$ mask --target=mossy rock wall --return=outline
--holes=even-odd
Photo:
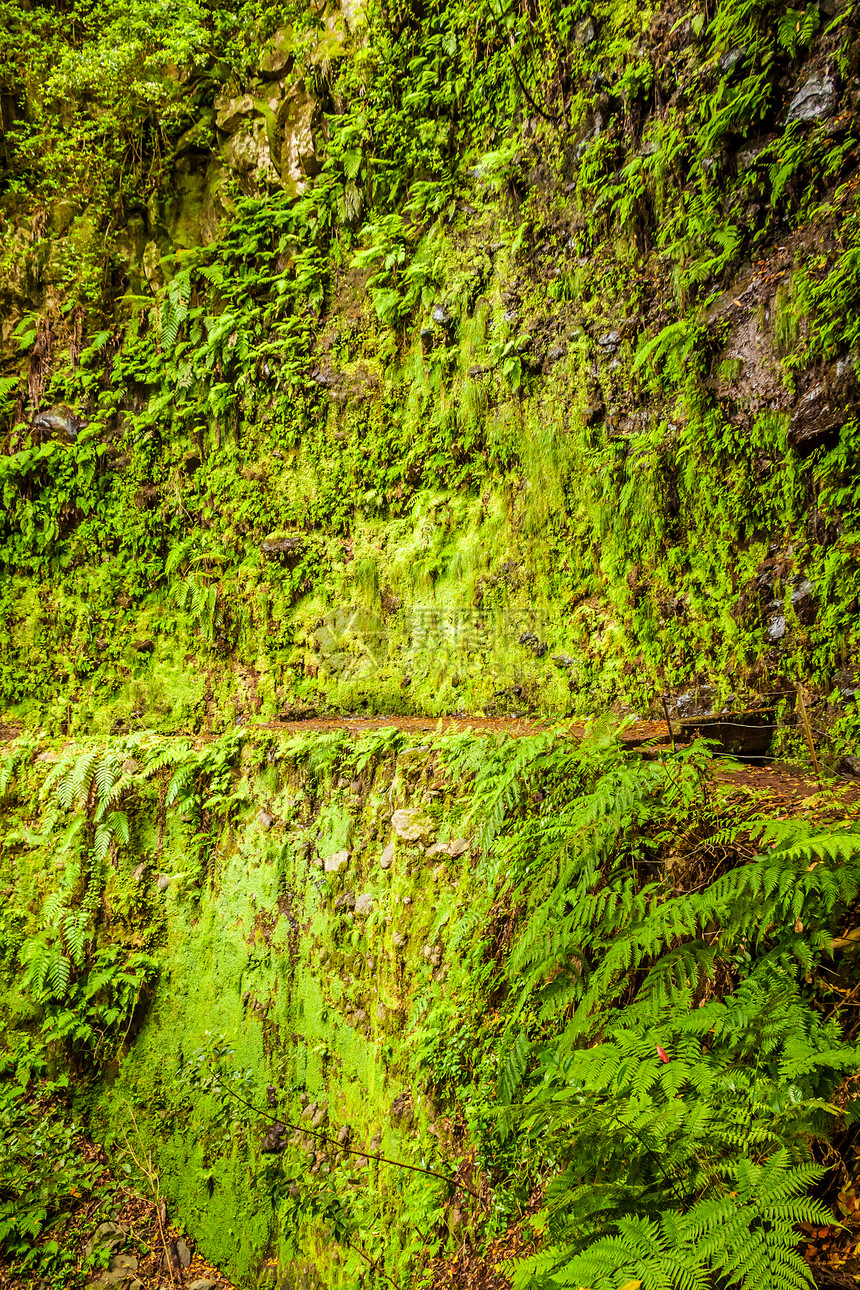
[[[482,939],[489,888],[468,814],[468,792],[446,774],[444,737],[415,747],[388,730],[371,757],[341,736],[322,735],[298,744],[269,736],[245,742],[231,785],[240,804],[228,824],[200,835],[176,813],[148,797],[142,780],[128,845],[119,847],[103,873],[105,920],[98,945],[154,953],[158,974],[114,1060],[106,1052],[85,1097],[91,1131],[115,1157],[130,1146],[140,1160],[150,1151],[171,1216],[187,1227],[202,1253],[242,1285],[352,1286],[363,1261],[338,1234],[337,1206],[371,1216],[380,1245],[369,1253],[406,1269],[419,1249],[445,1247],[454,1192],[443,1179],[344,1154],[342,1145],[442,1171],[455,1170],[465,1149],[462,1132],[433,1100],[433,1050],[447,1041],[447,1021],[468,998],[466,959]],[[14,917],[36,934],[45,899],[58,885],[51,847],[24,853],[14,809],[4,831],[7,858],[18,853],[19,885]],[[9,1047],[43,1018],[9,980],[1,1005]],[[306,1130],[315,1124],[328,1143],[291,1130],[270,1149],[271,1123],[245,1103]],[[218,1096],[204,1081],[216,1070],[240,1099]],[[56,752],[32,768],[35,783],[58,761]],[[219,1066],[212,1043],[232,1051]],[[322,1111],[314,1120],[302,1116],[307,1105]],[[461,750],[472,737],[453,736]]]

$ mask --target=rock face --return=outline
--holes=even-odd
[[[832,77],[819,73],[814,73],[794,96],[790,102],[786,119],[787,124],[792,122],[811,123],[829,118],[835,111],[837,100],[836,86]]]

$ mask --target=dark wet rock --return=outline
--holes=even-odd
[[[817,606],[812,584],[805,578],[799,576],[793,579],[793,588],[790,599],[792,607],[800,623],[804,625],[813,625],[817,614]]]
[[[563,654],[555,654],[552,656],[552,660],[556,667],[560,669],[566,669],[571,667],[574,665],[574,661],[570,656]]]
[[[722,73],[727,76],[731,76],[737,68],[743,61],[745,54],[744,48],[734,48],[723,53],[719,60],[719,68]]]
[[[435,341],[434,334],[431,327],[423,327],[419,334],[423,349],[425,353],[429,353],[433,348]]]
[[[519,644],[527,646],[535,656],[539,658],[544,656],[547,651],[547,647],[545,643],[541,643],[536,635],[531,632],[527,631],[522,633],[519,639]]]
[[[67,442],[75,442],[82,427],[81,422],[67,405],[57,405],[41,411],[34,417],[30,429],[33,436],[43,441],[50,439],[56,439]]]
[[[593,44],[597,37],[597,29],[592,17],[585,17],[575,24],[574,31],[574,39],[578,46],[585,48]]]
[[[835,687],[845,699],[853,698],[860,687],[860,683],[855,667],[847,666],[838,670],[834,678]]]
[[[447,328],[451,324],[452,318],[450,313],[446,306],[442,304],[437,304],[433,306],[432,313],[433,322],[439,326]]]
[[[824,384],[818,384],[802,396],[792,413],[788,436],[789,444],[799,450],[813,447],[835,433],[839,429],[850,414],[842,401],[831,396]]]
[[[787,625],[785,617],[781,614],[774,617],[768,625],[766,632],[767,639],[772,643],[776,643],[785,637],[787,630]]]
[[[156,485],[152,484],[147,484],[138,489],[134,496],[134,502],[137,509],[141,511],[153,509],[159,503],[159,491]]]
[[[274,533],[266,537],[261,544],[261,552],[269,558],[297,557],[302,552],[304,544],[301,535],[285,535]]]
[[[272,1123],[261,1144],[260,1151],[264,1154],[278,1154],[285,1149],[288,1139],[286,1126],[279,1121]]]
[[[136,652],[140,654],[150,655],[154,653],[155,647],[154,642],[150,639],[142,639],[132,643],[132,649]]]
[[[617,352],[621,344],[621,337],[618,331],[612,330],[598,337],[596,343],[601,350],[608,354]]]
[[[393,1128],[407,1129],[412,1123],[414,1116],[414,1110],[412,1098],[410,1091],[404,1091],[396,1096],[393,1100],[390,1107],[390,1119]]]
[[[547,352],[546,359],[547,365],[552,366],[564,358],[567,352],[566,345],[558,344],[550,347]]]
[[[833,78],[816,71],[809,78],[804,85],[794,96],[790,102],[786,119],[786,125],[792,122],[809,123],[826,119],[833,115],[837,102],[837,91]]]
[[[860,778],[860,757],[848,755],[842,758],[838,768],[840,773]]]

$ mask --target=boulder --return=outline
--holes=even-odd
[[[837,101],[836,85],[832,77],[816,71],[808,79],[803,86],[794,96],[790,102],[786,119],[786,125],[794,122],[811,123],[829,118],[835,112]]]

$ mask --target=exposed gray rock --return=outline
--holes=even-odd
[[[265,831],[269,830],[274,823],[274,818],[266,811],[262,809],[258,812],[257,821],[260,828]]]
[[[841,773],[860,778],[860,757],[850,756],[842,757],[839,767]]]
[[[239,96],[223,95],[216,97],[214,106],[216,111],[215,124],[222,133],[231,134],[238,130],[245,120],[254,114],[255,110],[254,99],[250,94]]]
[[[355,901],[355,911],[356,915],[366,916],[373,912],[375,906],[375,902],[372,893],[366,892],[359,895]]]
[[[449,326],[452,320],[449,310],[442,304],[435,304],[432,310],[432,316],[434,323],[440,326],[445,327]]]
[[[385,848],[380,858],[380,867],[384,870],[390,869],[392,865],[394,856],[394,843],[389,843]]]
[[[413,808],[396,810],[392,815],[391,823],[395,833],[401,840],[415,842],[428,835],[434,830],[435,826],[419,809]]]
[[[350,860],[350,852],[347,850],[341,850],[324,859],[324,869],[326,873],[336,873],[347,866]]]
[[[143,861],[135,868],[132,874],[133,880],[138,884],[144,876],[147,866],[147,862]]]
[[[377,1021],[380,1023],[384,1023],[387,1018],[387,1010],[385,1006],[381,1001],[377,1005],[376,1013]]]
[[[766,634],[768,638],[773,644],[780,640],[786,635],[787,627],[785,616],[779,615],[771,620],[768,626]]]
[[[399,931],[395,930],[392,935],[392,943],[395,949],[400,949],[404,948],[407,942],[407,938],[405,934]]]
[[[177,1241],[176,1250],[181,1268],[189,1268],[191,1261],[191,1253],[184,1239],[181,1236]]]
[[[289,29],[283,27],[276,30],[265,46],[260,57],[258,68],[261,77],[266,80],[278,80],[288,72],[294,61],[294,40]]]
[[[296,87],[285,98],[278,112],[278,124],[283,133],[283,141],[280,160],[281,177],[285,185],[292,184],[297,192],[303,191],[307,186],[306,179],[319,173],[322,167],[322,156],[318,153],[315,140],[315,134],[320,114],[318,101],[302,88]]]
[[[164,891],[170,886],[171,877],[166,874],[159,874],[156,884],[158,890]]]
[[[826,119],[833,115],[837,102],[836,86],[833,78],[816,71],[809,78],[804,85],[794,96],[790,102],[786,119],[786,124],[793,122],[809,123]]]
[[[202,1278],[191,1283],[189,1290],[215,1290],[219,1283],[208,1279]]]
[[[111,1250],[117,1246],[125,1243],[128,1235],[128,1227],[112,1222],[106,1221],[99,1225],[84,1247],[84,1255],[88,1258],[95,1249],[106,1249]]]
[[[614,353],[620,348],[621,338],[618,331],[612,330],[598,337],[596,342],[599,348],[608,353]]]
[[[36,436],[45,439],[54,438],[68,442],[75,442],[81,427],[81,423],[70,408],[66,405],[57,405],[39,412],[31,423],[31,432],[35,432]]]
[[[343,892],[335,901],[334,906],[335,910],[355,910],[356,898],[353,890]]]

